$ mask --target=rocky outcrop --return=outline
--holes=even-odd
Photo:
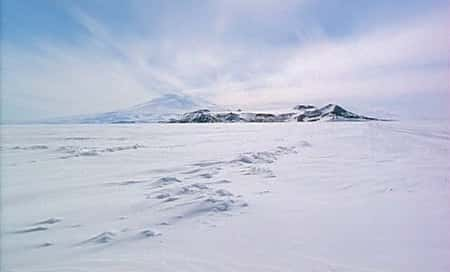
[[[208,123],[221,122],[221,120],[216,117],[215,114],[211,113],[211,111],[207,109],[201,109],[203,110],[198,110],[193,112],[187,113],[186,113],[178,120],[172,120],[172,122],[181,123]]]
[[[365,121],[374,120],[378,120],[378,119],[361,115],[356,114],[348,111],[341,107],[341,106],[333,104],[329,104],[320,109],[322,113],[321,118],[337,121],[341,120],[348,121],[362,121],[367,120]]]
[[[312,105],[306,105],[300,104],[298,105],[297,105],[292,109],[297,110],[308,110],[315,109],[316,107]]]
[[[378,119],[356,114],[346,110],[341,106],[333,104],[329,104],[321,108],[318,108],[312,105],[301,105],[301,104],[294,107],[294,111],[283,113],[268,113],[260,112],[256,113],[239,111],[235,112],[212,112],[206,109],[190,112],[185,114],[179,119],[174,119],[170,122],[181,123],[203,123],[226,122],[255,122],[259,123],[268,122],[286,122],[291,121],[304,122],[327,121],[363,121],[380,120]]]

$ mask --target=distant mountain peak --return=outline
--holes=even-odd
[[[221,110],[219,106],[201,98],[195,98],[191,96],[175,93],[168,93],[145,102],[125,109],[97,114],[61,118],[45,121],[45,123],[149,123],[165,121],[174,118],[176,118],[184,113],[202,108],[202,109]]]
[[[203,99],[190,97],[192,96],[170,93],[153,99],[144,103],[133,106],[125,111],[133,111],[153,113],[179,113],[197,109],[198,108],[210,108],[214,110],[218,108],[218,106]]]
[[[356,114],[352,112],[348,111],[342,107],[336,104],[329,104],[319,109],[320,110],[322,119],[323,118],[327,118],[333,120],[377,120],[376,118],[368,117]]]
[[[299,104],[289,111],[285,112],[260,112],[226,111],[222,108],[201,98],[194,98],[190,96],[179,94],[169,93],[153,99],[144,103],[136,105],[127,109],[116,111],[97,114],[65,118],[49,121],[46,123],[151,123],[160,122],[193,123],[230,122],[280,122],[295,121],[300,122],[329,121],[360,121],[379,120],[379,119],[368,117],[351,112],[336,104],[329,104],[320,108],[313,105],[303,104]]]
[[[336,104],[327,104],[327,105],[323,107],[320,109],[323,113],[327,113],[342,114],[348,112],[348,111],[344,109],[344,108]]]

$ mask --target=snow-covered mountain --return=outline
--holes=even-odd
[[[298,121],[308,122],[315,121],[323,120],[332,121],[359,121],[382,120],[376,118],[368,117],[351,112],[338,105],[334,104],[329,104],[319,109],[310,105],[304,106],[300,111],[302,112],[296,117]],[[300,105],[293,108],[301,108]]]
[[[141,104],[136,105],[126,109],[121,110],[89,115],[84,115],[62,118],[58,118],[45,121],[45,123],[150,123],[167,121],[175,118],[180,118],[183,113],[201,108],[207,108],[213,110],[223,110],[220,107],[203,99],[190,97],[192,96],[173,94],[167,94],[162,96]]]
[[[122,110],[90,115],[86,115],[64,118],[59,118],[44,122],[47,123],[203,123],[226,122],[283,122],[292,121],[297,122],[330,121],[358,121],[381,120],[374,118],[368,117],[351,112],[338,105],[330,104],[320,108],[313,105],[307,105],[299,104],[291,109],[276,111],[246,111],[238,110],[234,111],[224,110],[224,108],[205,100],[184,95],[172,94],[167,94],[144,103]]]
[[[124,111],[129,113],[136,114],[156,114],[179,113],[184,113],[187,111],[193,110],[201,108],[208,108],[212,110],[220,110],[221,108],[214,104],[204,99],[200,98],[194,98],[190,96],[185,95],[173,94],[167,94],[162,96],[141,104],[132,107]]]
[[[311,105],[303,105],[301,104],[294,107],[293,110],[277,112],[245,112],[241,111],[219,112],[214,112],[207,109],[198,110],[186,113],[180,118],[173,118],[168,122],[179,123],[202,123],[225,122],[283,122],[292,121],[303,122],[326,121],[359,121],[382,120],[379,119],[356,114],[346,110],[341,106],[333,104],[329,104],[321,108]]]

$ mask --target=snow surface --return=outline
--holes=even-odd
[[[50,125],[2,126],[1,160],[2,240],[2,271],[359,271],[450,271],[450,211],[449,150],[450,132],[447,123],[366,122],[362,123],[313,123],[157,124],[123,125]]]

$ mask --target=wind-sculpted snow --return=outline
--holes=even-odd
[[[450,168],[448,164],[450,133],[446,124],[389,122],[346,123],[320,122],[304,126],[296,123],[268,123],[260,124],[189,124],[181,125],[157,124],[122,126],[110,125],[2,126],[2,271],[449,271],[450,238],[447,234],[450,227]],[[316,110],[310,105],[298,105],[297,111]],[[340,109],[328,108],[327,114],[339,113]]]
[[[114,232],[108,231],[99,234],[82,242],[81,244],[91,243],[95,243],[100,244],[108,243],[114,240],[116,233]]]
[[[35,223],[35,225],[39,225],[54,224],[61,222],[63,220],[60,218],[48,218],[48,219]]]
[[[165,220],[163,225],[173,225],[185,220],[190,220],[224,212],[233,213],[238,210],[248,207],[248,203],[243,195],[234,193],[221,185],[230,185],[233,181],[223,179],[211,181],[225,172],[231,170],[242,175],[258,175],[264,178],[275,178],[273,171],[268,167],[261,166],[275,163],[282,156],[296,153],[296,146],[278,146],[268,151],[246,152],[240,154],[234,159],[222,161],[202,161],[186,165],[181,171],[176,171],[173,176],[162,176],[152,181],[150,177],[146,179],[111,182],[103,183],[108,186],[139,186],[138,189],[142,191],[143,201],[152,203],[147,212],[162,210],[166,212]],[[108,230],[79,242],[75,246],[109,244],[120,241],[130,240],[129,227],[123,231],[116,231]],[[101,149],[78,149],[71,147],[65,147],[58,150],[77,156],[90,156],[97,155],[102,152],[108,152],[132,149],[137,149],[138,146]],[[34,226],[16,230],[17,234],[50,230],[48,226],[62,222],[60,218],[53,217],[37,222]],[[146,230],[139,233],[145,237],[152,237],[162,235],[160,231]],[[38,248],[58,244],[57,239],[47,246],[37,245]],[[130,218],[121,216],[124,221]],[[170,172],[168,170],[159,172]]]
[[[172,222],[205,214],[229,211],[249,206],[242,195],[236,195],[224,188],[218,187],[222,184],[228,184],[233,182],[226,180],[220,180],[212,182],[210,180],[219,176],[223,175],[223,172],[232,170],[243,175],[261,175],[261,177],[275,177],[272,171],[268,168],[256,168],[250,165],[270,164],[275,162],[281,156],[295,153],[295,147],[287,147],[279,146],[272,151],[260,152],[248,152],[239,155],[237,159],[233,159],[228,161],[203,161],[186,166],[187,168],[179,172],[179,176],[166,176],[159,178],[153,182],[147,182],[145,186],[147,192],[145,193],[146,199],[151,199],[160,201],[158,205],[163,206],[165,210],[179,211],[176,216],[172,218],[168,218],[166,222]]]
[[[139,144],[133,144],[133,145],[102,147],[83,146],[75,145],[68,145],[60,146],[55,148],[45,145],[18,146],[15,146],[9,149],[16,151],[44,151],[50,154],[60,154],[59,158],[64,159],[72,158],[77,157],[85,157],[98,156],[105,153],[111,153],[123,151],[138,150],[136,149],[146,148],[146,146]]]
[[[103,153],[109,153],[121,151],[134,150],[141,148],[145,148],[145,146],[138,144],[134,144],[136,145],[124,146],[118,146],[103,148],[91,147],[69,146],[64,146],[57,148],[56,152],[62,153],[67,155],[64,155],[59,158],[66,159],[75,157],[86,156],[97,156]]]
[[[31,227],[18,230],[14,231],[14,233],[20,234],[34,232],[40,231],[44,231],[48,230],[48,227],[41,226],[37,226],[35,227]]]
[[[11,149],[15,150],[45,150],[49,148],[48,146],[44,145],[33,145],[29,146],[16,146]]]

